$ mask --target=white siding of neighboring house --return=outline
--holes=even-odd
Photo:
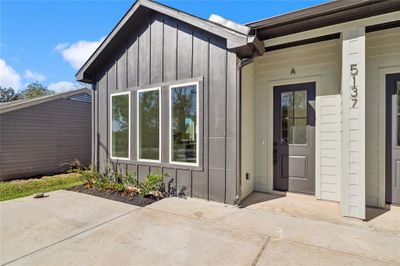
[[[242,92],[241,96],[242,101],[241,128],[241,158],[242,163],[241,168],[241,178],[242,182],[241,193],[241,197],[242,199],[249,195],[254,189],[254,183],[255,179],[254,172],[254,64],[249,64],[242,69]],[[249,175],[249,179],[246,179],[246,173],[250,174]]]
[[[385,174],[384,170],[385,164],[382,148],[384,149],[385,145],[384,130],[384,116],[380,113],[385,110],[384,93],[384,87],[380,94],[379,73],[380,69],[382,69],[396,66],[400,66],[400,27],[388,30],[366,33],[366,204],[370,206],[376,206],[383,207],[385,202]]]
[[[261,191],[268,192],[272,190],[273,161],[272,162],[273,150],[273,86],[309,82],[316,82],[316,96],[331,95],[336,95],[340,93],[341,67],[341,49],[340,40],[331,40],[322,42],[294,47],[265,53],[262,57],[258,58],[255,63],[255,92],[254,96],[255,108],[255,138],[254,142],[255,152],[255,191]],[[296,75],[291,75],[292,67],[296,70]],[[334,171],[340,171],[339,166]]]

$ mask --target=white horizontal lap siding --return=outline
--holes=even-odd
[[[316,187],[316,197],[327,200],[340,201],[340,183],[341,161],[341,99],[340,95],[333,95],[329,96],[317,96],[316,101]]]
[[[254,68],[255,85],[254,89],[255,137],[254,142],[255,152],[254,156],[255,168],[255,190],[260,191],[268,192],[272,190],[273,160],[272,162],[273,150],[273,86],[297,83],[316,82],[316,96],[329,95],[335,95],[340,92],[341,50],[339,39],[321,42],[268,52],[256,60]],[[292,67],[296,70],[296,74],[291,74]]]
[[[385,126],[384,117],[379,113],[385,110],[384,93],[384,85],[381,93],[379,89],[383,85],[379,83],[379,71],[386,68],[400,66],[400,28],[394,28],[388,30],[366,33],[366,205],[370,206],[383,207],[385,203],[385,162],[384,157],[378,154],[384,154],[385,140],[384,131]],[[379,117],[383,117],[380,121]]]

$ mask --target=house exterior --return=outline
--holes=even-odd
[[[91,91],[87,89],[80,89],[74,91],[30,99],[4,103],[0,104],[0,181],[64,172],[69,168],[69,164],[77,159],[84,165],[89,165],[91,161]]]
[[[172,178],[177,189],[190,196],[234,204],[239,202],[254,191],[266,192],[287,191],[315,195],[316,199],[340,201],[343,215],[365,219],[365,206],[384,207],[386,203],[399,204],[400,169],[398,148],[399,132],[397,124],[400,63],[400,2],[367,0],[351,1],[336,1],[251,23],[242,25],[214,15],[207,21],[152,1],[143,0],[136,2],[76,75],[77,80],[93,84],[93,116],[92,161],[101,172],[107,164],[112,164],[114,170],[135,172],[140,180],[153,170],[158,169]]]

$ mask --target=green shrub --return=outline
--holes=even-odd
[[[167,185],[163,180],[169,175],[159,173],[159,170],[151,171],[142,181],[138,181],[136,177],[136,173],[132,173],[128,172],[124,174],[117,170],[116,168],[113,174],[112,169],[109,164],[106,164],[103,173],[98,172],[92,165],[87,168],[82,167],[80,164],[74,164],[79,166],[71,169],[70,172],[77,173],[81,176],[87,187],[93,187],[106,190],[126,191],[128,193],[135,193],[141,196],[147,196],[151,195],[157,197],[184,196],[185,187],[178,194],[176,191],[172,184],[173,184],[174,179],[170,179]]]
[[[142,182],[138,182],[139,194],[139,195],[144,196],[146,196],[150,194],[150,193],[161,192],[163,181],[164,176],[167,176],[164,174],[160,174],[158,170],[157,170],[150,172],[147,177],[146,176]]]

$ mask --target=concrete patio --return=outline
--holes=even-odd
[[[41,199],[24,198],[0,203],[1,213],[1,258],[1,265],[263,265],[398,265],[400,261],[400,211],[397,207],[387,211],[371,209],[369,221],[365,222],[340,217],[334,212],[337,208],[336,203],[318,201],[311,197],[292,195],[286,197],[255,193],[243,202],[239,208],[222,204],[195,199],[168,198],[143,208],[69,191],[58,191],[49,193],[49,197]]]

